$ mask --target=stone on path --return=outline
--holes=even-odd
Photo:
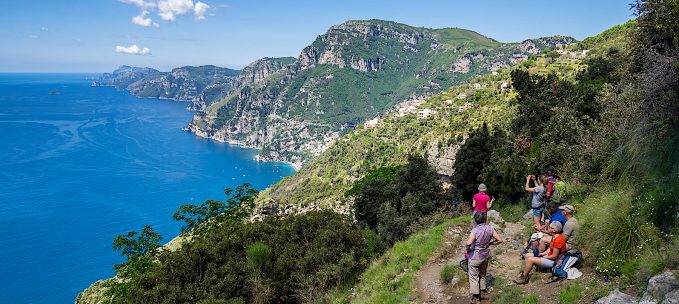
[[[638,303],[635,298],[627,294],[621,292],[617,289],[615,289],[607,296],[596,301],[596,304],[630,304],[634,303],[634,304]]]
[[[500,223],[504,222],[504,221],[501,216],[500,212],[499,212],[495,210],[489,210],[487,213],[487,217],[489,221],[497,223]]]
[[[653,277],[649,280],[647,289],[642,298],[642,301],[660,301],[664,299],[666,295],[679,288],[679,284],[673,273],[670,271],[665,271],[664,273],[657,275]]]
[[[663,300],[662,304],[679,304],[679,289],[677,289],[667,294],[666,293],[664,301]]]

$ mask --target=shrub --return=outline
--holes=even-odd
[[[175,251],[163,251],[157,255],[158,263],[150,270],[132,281],[129,295],[117,299],[121,303],[183,303],[196,302],[217,303],[212,299],[228,299],[250,303],[266,303],[275,299],[279,303],[296,303],[320,297],[326,292],[338,286],[352,282],[364,267],[362,262],[365,244],[362,232],[350,218],[330,211],[316,211],[299,215],[284,217],[267,217],[262,222],[226,221],[194,239]]]
[[[581,298],[583,289],[580,283],[576,282],[570,284],[563,289],[561,291],[559,295],[559,304],[573,304],[578,302]]]
[[[441,269],[440,273],[440,277],[442,282],[447,284],[451,282],[455,276],[457,267],[453,265],[447,264]]]
[[[378,169],[366,179],[359,181],[361,186],[355,191],[354,206],[356,219],[360,225],[374,230],[380,241],[380,245],[375,247],[381,252],[396,242],[404,239],[409,235],[426,224],[430,226],[437,222],[437,217],[431,216],[444,207],[445,197],[436,172],[422,157],[410,157],[408,163],[396,171],[394,176],[389,178],[392,168]]]
[[[539,299],[537,295],[533,294],[529,294],[523,301],[522,304],[537,304],[539,303]]]

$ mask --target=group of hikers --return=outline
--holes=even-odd
[[[533,268],[553,271],[555,280],[562,277],[572,278],[581,275],[573,265],[582,257],[575,247],[575,235],[578,227],[577,221],[573,215],[575,210],[573,206],[568,204],[565,194],[566,184],[560,180],[551,170],[546,170],[542,176],[530,175],[526,176],[525,191],[531,193],[531,210],[534,232],[527,240],[525,249],[521,253],[521,259],[525,259],[525,265],[518,278],[512,281],[516,284],[527,284]],[[471,303],[479,303],[481,299],[481,293],[486,292],[486,274],[490,258],[490,247],[505,241],[492,226],[488,224],[488,212],[491,208],[495,199],[487,194],[488,190],[485,184],[480,184],[478,188],[479,192],[473,196],[472,202],[473,214],[473,227],[466,243],[466,262],[470,287]]]

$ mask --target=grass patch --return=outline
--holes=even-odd
[[[583,201],[581,212],[576,214],[581,224],[579,231],[581,236],[577,240],[580,248],[591,249],[589,253],[590,261],[595,261],[595,270],[604,275],[610,277],[619,276],[622,271],[622,266],[632,259],[639,257],[640,253],[649,249],[657,249],[659,242],[659,232],[653,225],[642,222],[632,204],[633,198],[632,193],[621,191],[611,191],[606,193],[594,194]],[[580,207],[576,206],[576,211]]]
[[[526,205],[522,204],[510,204],[501,207],[498,211],[500,212],[503,219],[508,222],[519,222],[523,221],[523,217],[529,210]]]
[[[511,285],[506,285],[501,287],[499,291],[499,295],[495,301],[496,304],[509,304],[524,303],[525,299],[524,292],[519,287]]]
[[[590,302],[594,302],[599,299],[608,296],[613,289],[614,289],[611,285],[601,281],[595,277],[587,284],[584,291],[586,299]]]
[[[500,304],[514,304],[518,303],[525,304],[535,304],[539,303],[538,296],[534,294],[530,294],[526,295],[522,289],[515,285],[507,282],[501,277],[497,277],[495,283],[498,289],[498,293],[493,300],[493,303]]]
[[[411,294],[414,287],[414,277],[416,273],[439,246],[441,245],[446,228],[452,225],[465,223],[470,218],[465,215],[447,221],[430,229],[424,230],[414,234],[404,241],[398,242],[379,259],[373,262],[360,278],[358,284],[354,287],[355,295],[352,299],[339,295],[333,299],[333,303],[409,303],[416,299],[415,295]]]
[[[457,268],[456,266],[447,264],[441,269],[440,276],[442,282],[445,283],[450,283],[455,276],[456,273],[455,270]]]
[[[575,282],[570,284],[563,289],[561,291],[559,295],[559,304],[575,304],[581,299],[583,290],[582,286],[579,282]]]
[[[530,294],[523,300],[522,304],[538,304],[539,302],[538,296],[534,294]]]

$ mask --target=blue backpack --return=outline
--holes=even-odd
[[[562,255],[556,262],[553,267],[552,270],[553,275],[560,278],[568,278],[568,270],[571,268],[578,268],[582,263],[582,255],[580,251],[575,251],[573,252],[567,252]]]

